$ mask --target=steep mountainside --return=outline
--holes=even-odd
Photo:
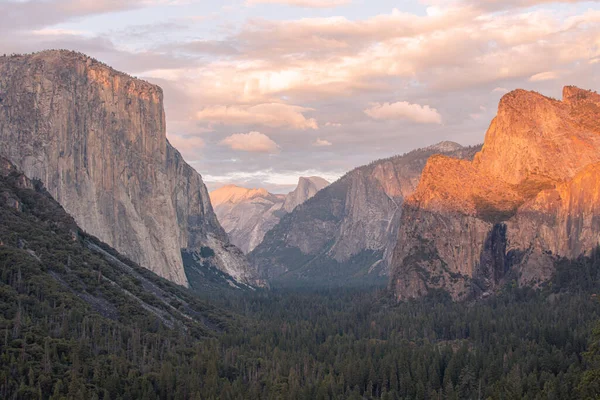
[[[573,87],[565,87],[562,101],[547,98],[537,93],[517,90],[504,96],[500,103],[497,117],[492,122],[486,136],[484,146],[472,162],[455,160],[440,155],[429,160],[416,193],[405,203],[398,243],[393,258],[391,284],[398,298],[419,297],[433,288],[446,289],[456,299],[486,294],[505,282],[514,280],[521,285],[537,285],[551,278],[557,257],[575,258],[591,250],[597,245],[600,232],[600,132],[600,98],[598,94]]]
[[[74,399],[99,398],[90,393],[104,393],[104,398],[116,398],[124,379],[136,376],[141,391],[142,376],[157,376],[173,349],[184,344],[207,338],[234,327],[233,315],[214,307],[192,295],[190,291],[164,279],[130,261],[105,244],[83,232],[72,218],[49,194],[38,181],[31,181],[4,158],[0,157],[0,261],[0,328],[6,334],[0,346],[2,383],[0,387],[0,398],[56,398],[69,391]],[[29,390],[20,378],[23,374],[29,374]],[[154,389],[151,393],[138,398],[152,398]]]
[[[295,208],[314,196],[319,191],[328,186],[331,183],[322,178],[313,176],[314,177],[300,177],[296,189],[288,194],[285,198],[283,208],[287,213],[292,212]]]
[[[315,195],[319,191],[330,183],[319,177],[301,177],[295,190],[286,195],[271,194],[264,189],[248,189],[232,185],[225,186],[210,193],[211,201],[218,219],[229,236],[232,243],[238,247],[245,253],[252,251],[263,239],[265,234],[279,222],[281,216],[289,212]]]
[[[162,90],[158,87],[123,74],[78,53],[63,51],[47,51],[31,55],[0,57],[0,153],[12,161],[29,176],[40,179],[52,195],[75,219],[84,230],[96,236],[141,265],[179,284],[188,285],[182,259],[182,251],[195,261],[192,266],[211,263],[240,282],[253,282],[253,275],[242,253],[230,244],[213,211],[206,188],[200,175],[184,162],[179,152],[167,142]],[[210,248],[214,254],[209,260],[199,255],[202,248]]]
[[[388,258],[396,241],[400,218],[400,209],[405,197],[413,193],[418,183],[421,172],[428,158],[440,152],[456,158],[471,158],[479,148],[464,148],[455,143],[445,142],[431,147],[414,151],[404,155],[378,161],[353,170],[284,217],[265,237],[262,243],[249,255],[264,277],[284,285],[336,285],[354,282],[365,282],[365,278],[382,281],[387,275]]]

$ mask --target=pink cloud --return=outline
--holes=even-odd
[[[288,128],[301,130],[312,129],[318,129],[318,125],[315,119],[305,117],[303,113],[312,110],[307,108],[279,103],[269,103],[252,106],[209,106],[197,113],[197,118],[200,120],[228,125],[262,125],[274,128],[280,128],[284,127]]]
[[[274,4],[294,6],[308,8],[332,8],[344,5],[350,4],[352,0],[247,0],[246,5],[270,4]]]
[[[413,104],[403,101],[405,102],[387,103],[382,104],[378,103],[373,103],[370,108],[363,111],[373,119],[384,120],[409,120],[417,123],[430,124],[441,124],[442,120],[441,116],[436,109],[432,108],[428,105],[422,106],[418,104]]]
[[[270,138],[268,136],[256,131],[253,131],[245,134],[241,133],[231,135],[221,141],[219,144],[227,146],[234,150],[249,152],[268,153],[275,153],[279,151],[279,146]]]
[[[313,142],[313,146],[318,147],[324,147],[331,146],[332,144],[330,141],[319,138],[318,138]]]

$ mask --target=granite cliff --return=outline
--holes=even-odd
[[[465,148],[453,142],[444,142],[431,147],[414,151],[404,155],[377,161],[365,166],[357,168],[319,192],[313,197],[282,218],[266,235],[261,244],[250,253],[251,260],[262,275],[277,285],[332,285],[359,284],[369,281],[383,282],[387,279],[389,258],[396,242],[403,200],[414,192],[427,159],[434,154],[441,153],[460,158],[471,158],[479,148]]]
[[[573,87],[564,87],[562,102],[534,92],[516,90],[504,96],[500,102],[497,116],[491,123],[482,149],[471,162],[440,156],[432,157],[427,164],[417,190],[405,203],[397,244],[393,254],[391,286],[399,299],[419,297],[434,289],[445,289],[456,299],[487,295],[506,282],[513,281],[520,285],[537,286],[548,280],[554,272],[554,263],[559,257],[576,258],[597,246],[600,233],[600,174],[600,95]]]
[[[248,189],[232,185],[225,186],[210,193],[210,198],[216,214],[221,224],[229,236],[232,243],[238,247],[245,253],[252,251],[263,239],[265,234],[278,223],[281,217],[303,203],[329,184],[326,180],[319,177],[301,177],[295,190],[285,195],[273,194],[264,189]]]
[[[295,208],[314,196],[317,192],[326,187],[331,183],[320,177],[312,176],[314,177],[300,177],[296,188],[285,197],[283,208],[287,213],[292,212]]]
[[[54,198],[71,214],[82,229],[96,236],[139,264],[178,284],[188,285],[181,252],[193,255],[196,261],[211,263],[240,282],[253,282],[253,275],[242,253],[230,244],[213,211],[207,190],[200,176],[167,141],[162,91],[159,87],[118,72],[103,64],[78,53],[66,51],[47,51],[30,55],[0,57],[0,154],[11,160],[28,176],[40,179]],[[202,248],[211,248],[209,260],[199,255]]]

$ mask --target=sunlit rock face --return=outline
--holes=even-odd
[[[444,142],[437,145],[414,151],[404,155],[377,161],[365,166],[357,168],[319,192],[312,198],[287,215],[266,235],[262,243],[249,255],[262,275],[271,280],[286,285],[334,285],[359,284],[380,279],[385,280],[388,274],[388,262],[396,242],[404,198],[412,194],[417,187],[423,167],[430,156],[441,153],[454,157],[471,159],[480,148],[465,148],[453,142]]]
[[[497,117],[491,123],[482,149],[471,162],[439,156],[431,158],[424,169],[423,176],[415,193],[406,201],[396,247],[393,254],[391,286],[399,299],[423,296],[434,288],[446,289],[455,299],[483,295],[512,279],[519,284],[537,286],[552,276],[555,257],[576,257],[587,252],[597,245],[600,232],[599,196],[600,130],[600,95],[573,87],[565,87],[562,102],[533,92],[517,90],[504,96],[500,103]]]
[[[214,248],[216,266],[240,281],[250,281],[254,278],[242,253],[230,244],[213,211],[207,190],[200,176],[166,140],[165,120],[162,91],[159,87],[118,72],[81,54],[64,51],[48,51],[26,56],[0,57],[0,153],[15,163],[28,176],[41,179],[52,195],[75,219],[84,230],[96,236],[141,265],[174,282],[187,285],[181,254],[182,248],[192,253],[203,247]]]
[[[277,224],[281,217],[315,195],[318,191],[327,186],[329,182],[319,177],[301,177],[295,190],[286,195],[272,194],[263,189],[248,189],[232,185],[225,186],[210,193],[211,200],[219,221],[229,236],[230,241],[246,253],[252,251],[263,239],[265,234]]]

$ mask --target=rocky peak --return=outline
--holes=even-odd
[[[597,214],[599,210],[597,185],[600,157],[600,95],[573,87],[565,87],[562,102],[534,92],[516,90],[505,95],[500,102],[497,115],[491,123],[482,149],[471,162],[436,155],[429,159],[415,194],[408,199],[403,208],[402,222],[394,255],[392,285],[400,299],[424,294],[431,288],[445,288],[457,299],[493,289],[513,269],[511,277],[522,284],[539,284],[550,277],[555,256],[576,257],[596,245],[600,227]]]
[[[321,188],[329,183],[320,177],[301,177],[295,190],[287,195],[273,194],[264,189],[249,189],[233,185],[228,185],[211,192],[210,196],[217,215],[220,221],[232,242],[246,253],[250,252],[263,240],[264,236],[273,226],[279,222],[281,216],[287,213],[286,205],[292,209],[310,198]]]
[[[581,102],[591,102],[596,104],[600,104],[600,95],[594,91],[581,89],[575,86],[565,86],[563,89],[563,102],[567,103],[574,104]]]
[[[437,151],[443,153],[456,151],[463,148],[463,146],[455,142],[449,141],[443,141],[436,144],[429,146],[425,148],[426,150]]]
[[[328,181],[320,177],[313,176],[311,177],[300,177],[296,189],[288,194],[286,197],[283,207],[287,212],[293,211],[298,205],[302,204],[315,195],[319,191],[329,185]]]
[[[235,204],[256,198],[270,198],[275,196],[263,188],[253,189],[249,189],[234,185],[227,185],[211,192],[210,197],[213,207],[216,207],[227,202]]]
[[[0,154],[14,162],[27,176],[40,179],[51,194],[85,231],[96,236],[139,264],[179,284],[188,285],[181,252],[196,252],[207,246],[214,250],[215,256],[211,262],[223,271],[240,281],[252,281],[252,274],[242,254],[230,244],[212,209],[207,190],[200,175],[183,160],[180,153],[167,142],[162,90],[156,86],[124,74],[80,53],[60,50],[0,58]]]
[[[285,285],[307,284],[312,285],[338,285],[369,280],[381,282],[388,273],[388,266],[396,241],[404,198],[414,192],[427,159],[433,155],[442,152],[449,156],[470,159],[480,147],[459,147],[458,151],[444,152],[443,148],[455,148],[454,145],[441,144],[438,149],[420,149],[355,168],[283,217],[277,225],[265,235],[263,242],[251,253],[250,258],[266,277]]]
[[[600,154],[596,150],[600,142],[599,127],[592,121],[597,121],[600,116],[600,108],[596,103],[597,95],[569,86],[565,91],[565,101],[559,101],[544,96],[538,93],[518,90],[506,94],[500,102],[497,116],[492,122],[486,135],[484,147],[475,159],[475,165],[484,172],[514,185],[530,180],[549,182],[562,181],[571,177],[585,165],[600,160]]]

